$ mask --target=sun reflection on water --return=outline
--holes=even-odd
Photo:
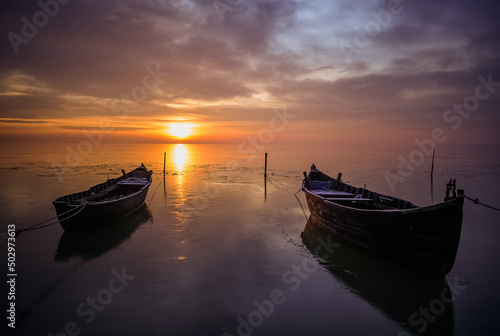
[[[174,150],[174,161],[178,172],[182,172],[183,171],[188,158],[188,154],[185,145],[181,144],[177,144]]]
[[[179,229],[188,223],[189,211],[187,211],[190,196],[190,192],[185,183],[186,183],[184,175],[189,155],[187,146],[183,144],[175,144],[170,150],[172,168],[176,169],[173,173],[175,177],[174,191],[176,200],[175,204],[176,210],[180,225],[178,229]]]

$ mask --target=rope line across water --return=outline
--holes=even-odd
[[[71,218],[79,213],[83,210],[87,204],[88,203],[84,203],[84,204],[69,210],[57,216],[48,219],[28,227],[23,229],[19,229],[17,230],[15,235],[16,237],[22,232],[35,230],[47,227],[54,225]],[[40,225],[44,224],[59,217],[61,217],[73,211],[77,210],[78,208],[78,211],[71,215],[65,218],[59,220],[52,223],[41,226]]]
[[[474,199],[465,195],[463,196],[473,202],[473,204],[480,205],[482,205],[491,209],[498,211],[500,211],[500,209],[483,203],[478,200],[480,199],[476,198]]]

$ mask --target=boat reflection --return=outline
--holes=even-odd
[[[353,246],[318,229],[309,218],[302,236],[303,242],[324,267],[329,270],[338,281],[360,297],[379,309],[391,319],[419,335],[454,335],[454,318],[452,296],[446,277],[420,273],[417,271],[370,254]],[[409,335],[403,329],[399,335]]]
[[[74,258],[79,258],[84,261],[98,257],[113,249],[128,239],[135,231],[139,226],[150,220],[152,216],[146,204],[125,217],[108,224],[100,229],[87,232],[71,232],[65,231],[61,236],[55,256],[55,261],[64,262]]]

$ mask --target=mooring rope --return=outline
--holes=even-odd
[[[16,230],[15,236],[17,237],[21,232],[37,230],[57,224],[71,218],[81,212],[83,209],[87,204],[88,203],[84,203],[84,204],[69,210],[57,216],[48,219],[28,227],[23,229],[20,229]],[[77,210],[78,208],[78,211],[70,216],[67,217],[54,222],[46,225],[40,226],[41,225],[50,221],[56,219],[65,215],[73,211]]]
[[[474,199],[465,195],[463,196],[473,202],[473,204],[480,205],[482,205],[491,209],[498,211],[500,211],[500,209],[483,203],[478,200],[480,199],[476,198]]]
[[[300,207],[301,207],[305,217],[306,221],[308,220],[307,216],[303,207],[300,200],[297,196],[298,193],[302,191],[302,188],[300,189],[295,193],[294,194],[295,198],[298,200]]]
[[[160,183],[156,188],[153,193],[153,194],[150,199],[149,202],[146,203],[150,204],[151,203],[154,197],[155,196],[158,189],[164,182],[164,178],[162,182],[161,180]]]
[[[268,175],[266,178],[266,182],[268,181],[273,184],[279,189],[285,191],[290,194],[293,194],[287,189],[285,189],[279,186],[274,180],[274,178],[272,178]],[[302,188],[300,188],[297,192],[292,195],[297,199],[297,200],[304,214],[306,221],[308,218],[299,198],[297,196],[298,193],[302,191]],[[283,185],[282,182],[281,184]]]
[[[37,226],[41,224],[39,223],[35,225],[24,229],[20,229],[16,230],[15,235],[16,238],[20,233],[27,231],[31,231],[43,228],[54,225],[58,223],[58,221],[45,225],[41,226]]]

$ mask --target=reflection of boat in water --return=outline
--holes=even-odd
[[[137,209],[143,204],[152,181],[151,176],[153,171],[148,171],[144,165],[142,165],[128,173],[123,172],[123,175],[117,178],[109,179],[105,182],[94,186],[85,191],[60,197],[53,202],[57,215],[59,221],[64,230],[75,231],[80,231],[87,230],[92,227],[99,227],[111,221],[125,216],[131,213]]]
[[[72,258],[79,258],[86,260],[97,257],[111,250],[128,239],[135,231],[140,226],[152,218],[151,214],[146,204],[129,215],[120,219],[113,221],[99,229],[87,232],[74,232],[64,231],[60,239],[55,258],[56,261],[67,261]]]
[[[334,179],[319,170],[313,165],[302,186],[311,215],[320,227],[345,240],[370,251],[435,274],[446,275],[453,267],[460,239],[462,222],[463,190],[456,190],[456,184],[449,181],[446,199],[441,203],[425,206],[417,206],[411,202],[374,192],[365,188],[358,188],[342,182],[340,178]]]
[[[302,236],[303,242],[324,267],[328,269],[339,282],[357,295],[382,311],[393,320],[420,335],[454,335],[453,293],[445,277],[420,272],[394,261],[384,259],[352,246],[325,231],[321,231],[310,216]]]

